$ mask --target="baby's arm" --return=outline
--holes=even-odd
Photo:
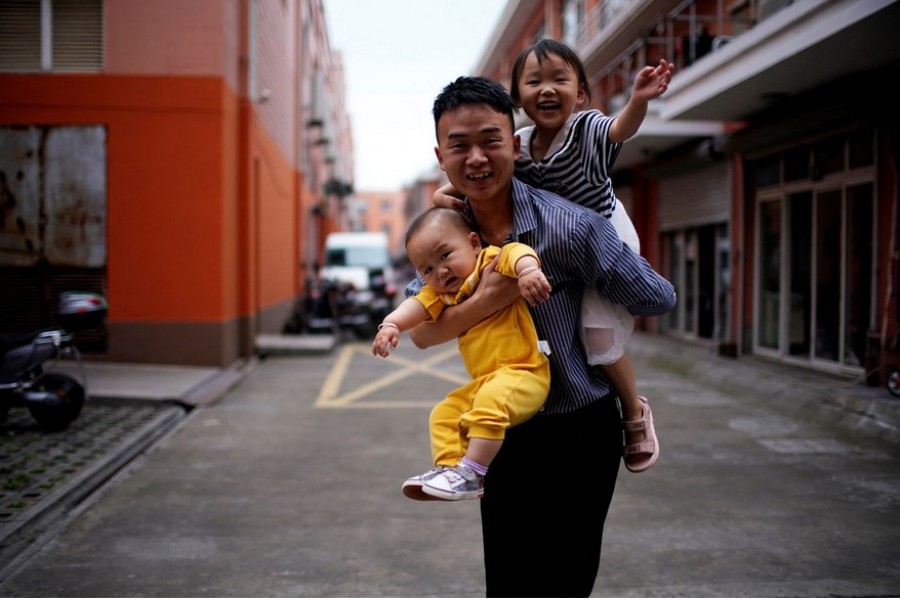
[[[400,333],[409,329],[427,320],[429,315],[422,304],[413,298],[407,298],[397,308],[385,317],[377,332],[372,348],[373,355],[385,357],[398,346]]]
[[[449,183],[438,188],[434,193],[432,200],[434,205],[442,207],[455,209],[461,211],[465,209],[465,204],[463,200],[463,196]]]
[[[515,268],[518,278],[518,288],[523,298],[532,306],[545,301],[550,297],[551,285],[542,271],[538,259],[532,255],[524,255],[516,261]]]
[[[442,344],[454,339],[484,319],[521,298],[521,294],[515,280],[496,271],[497,257],[482,271],[482,278],[473,295],[460,304],[446,307],[436,321],[423,323],[409,331],[410,338],[418,348],[423,349]]]
[[[674,65],[662,59],[657,67],[647,66],[640,71],[635,79],[631,96],[625,107],[610,127],[610,139],[614,142],[623,142],[634,136],[638,131],[646,115],[649,101],[662,95],[668,88],[674,69]]]

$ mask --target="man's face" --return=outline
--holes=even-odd
[[[514,164],[519,152],[519,137],[515,136],[508,116],[496,111],[486,104],[467,104],[441,114],[437,128],[438,145],[435,150],[440,165],[455,189],[464,194],[472,203],[495,200],[508,200],[508,192],[514,172]]]

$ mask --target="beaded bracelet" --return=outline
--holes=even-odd
[[[520,278],[530,273],[537,271],[541,271],[541,267],[536,266],[532,266],[525,269],[518,275]]]
[[[400,329],[398,325],[394,323],[386,322],[385,322],[378,325],[377,328],[378,331],[385,327],[393,327],[399,330]]]

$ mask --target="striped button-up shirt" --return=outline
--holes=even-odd
[[[531,139],[536,127],[532,126],[521,129],[516,133],[521,137],[520,154],[515,163],[516,177],[529,185],[554,192],[567,199],[610,218],[617,205],[610,174],[623,143],[614,143],[609,138],[609,131],[614,120],[595,109],[573,113],[557,133],[544,158],[538,162],[533,161],[530,153]]]
[[[551,387],[542,412],[549,414],[569,413],[608,395],[613,389],[600,368],[587,364],[580,331],[582,294],[587,286],[595,287],[612,302],[624,306],[632,315],[651,316],[664,314],[675,306],[676,296],[673,285],[656,272],[645,259],[628,248],[620,239],[608,219],[550,192],[536,189],[513,178],[512,193],[514,219],[511,240],[532,246],[540,258],[543,271],[553,287],[550,299],[530,309],[539,337],[550,345]],[[422,281],[414,281],[407,289],[408,294],[418,288]]]

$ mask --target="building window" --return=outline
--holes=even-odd
[[[584,4],[583,0],[565,0],[563,10],[563,38],[566,43],[573,47],[577,45],[579,28],[584,21]]]
[[[666,330],[697,338],[720,340],[726,339],[729,320],[729,299],[731,292],[730,254],[728,226],[725,222],[671,231],[664,234],[664,260],[668,270],[667,274],[678,292],[678,303],[675,309],[667,314],[663,322]]]
[[[757,165],[757,183],[766,182],[767,186],[758,188],[757,222],[756,293],[757,317],[754,332],[755,351],[819,365],[830,369],[856,371],[864,366],[867,334],[872,325],[874,284],[875,212],[874,168],[870,159],[874,154],[874,133],[870,130],[831,138],[763,158]],[[784,172],[784,181],[759,176],[761,171],[771,174]]]
[[[0,0],[0,71],[98,71],[103,68],[104,34],[103,0]]]

